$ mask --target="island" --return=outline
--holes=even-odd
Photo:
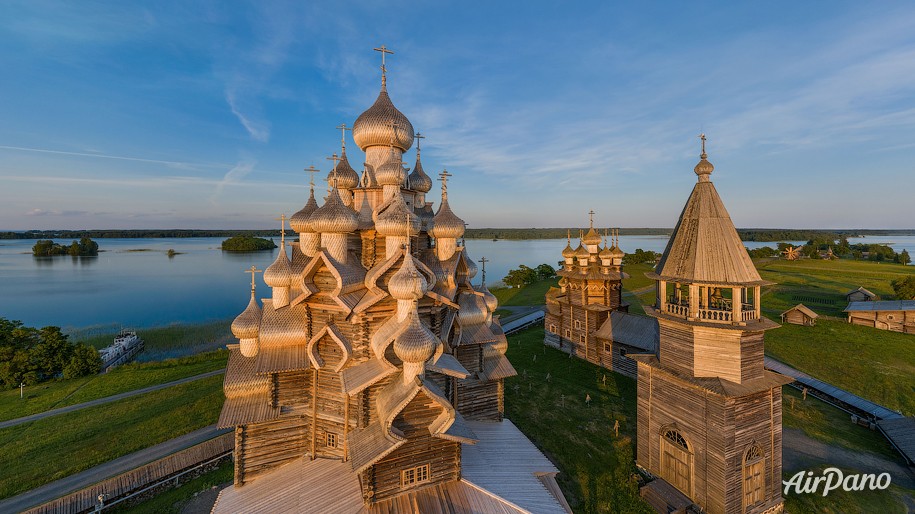
[[[98,256],[98,243],[87,237],[82,237],[79,242],[74,240],[69,246],[64,246],[51,240],[38,240],[32,249],[33,255],[37,257],[64,255],[68,255],[76,257],[91,256]]]
[[[256,237],[244,235],[235,236],[225,240],[221,245],[222,251],[243,252],[258,251],[267,250],[271,250],[277,247],[272,240]]]

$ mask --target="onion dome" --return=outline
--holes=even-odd
[[[231,329],[236,338],[241,339],[253,339],[258,337],[261,318],[261,310],[257,303],[253,291],[248,305],[244,311],[235,318],[231,325]]]
[[[707,159],[707,155],[705,149],[705,144],[706,138],[703,133],[700,137],[702,141],[702,149],[699,163],[695,166],[694,171],[699,178],[700,181],[709,181],[709,176],[714,170],[714,166]]]
[[[354,124],[352,134],[357,145],[364,151],[369,147],[392,145],[406,152],[412,146],[414,139],[414,129],[408,118],[394,106],[389,97],[384,83],[380,92],[372,106],[358,117]]]
[[[611,248],[612,247],[606,246],[599,252],[599,258],[604,259],[612,259],[614,255],[614,253]]]
[[[359,224],[355,211],[343,203],[336,188],[333,188],[324,205],[314,211],[309,219],[309,223],[311,227],[315,232],[324,233],[347,233],[352,232],[357,229]]]
[[[575,251],[575,256],[578,258],[588,258],[590,254],[589,253],[587,249],[581,244],[580,243],[578,247]]]
[[[404,237],[418,235],[420,228],[420,221],[417,215],[410,210],[403,199],[402,195],[398,192],[388,207],[381,214],[377,215],[375,222],[375,229],[380,235],[387,236]]]
[[[467,269],[466,274],[469,279],[474,278],[477,274],[479,269],[475,262],[466,254],[466,248],[465,251],[465,257],[466,257],[465,261]]]
[[[451,209],[446,197],[444,198],[438,211],[433,219],[433,226],[429,234],[436,238],[451,238],[456,239],[464,234],[465,229],[465,225],[464,221],[454,214]]]
[[[313,230],[308,222],[311,215],[318,207],[314,194],[314,189],[312,188],[307,202],[303,208],[294,214],[290,219],[290,226],[294,231],[298,233],[313,232]]]
[[[565,248],[562,252],[562,256],[565,258],[574,258],[575,256],[575,250],[571,247],[570,242],[567,242],[567,246]]]
[[[292,276],[291,266],[286,253],[285,248],[281,248],[275,261],[269,266],[265,270],[263,274],[263,279],[266,284],[271,287],[290,287]]]
[[[617,257],[621,258],[626,254],[615,244],[609,249],[615,259]]]
[[[334,177],[336,177],[336,186],[341,189],[355,189],[359,184],[360,178],[356,171],[350,165],[347,158],[345,148],[343,148],[340,160],[337,164],[335,170],[337,171],[332,170],[328,175],[328,181],[332,186]]]
[[[388,290],[392,297],[398,300],[419,300],[428,290],[428,284],[424,276],[418,272],[411,254],[407,253],[401,266],[388,282]]]
[[[506,337],[500,337],[491,345],[492,349],[503,355],[505,354],[508,348],[508,342]]]
[[[487,308],[490,312],[494,312],[498,307],[498,300],[488,289],[484,283],[481,288],[479,292],[483,293],[483,299],[485,304]]]
[[[395,339],[393,346],[394,351],[398,358],[406,364],[420,364],[426,362],[434,355],[436,348],[440,342],[432,332],[420,322],[417,312],[414,309],[410,311],[410,316],[408,328]]]
[[[459,296],[458,303],[459,305],[458,318],[462,326],[483,323],[487,318],[489,312],[483,298],[475,294],[469,293],[463,293]]]
[[[586,245],[599,245],[602,240],[601,236],[596,232],[592,226],[584,237],[583,236],[582,242]]]
[[[416,163],[413,170],[409,176],[409,185],[410,189],[423,193],[428,193],[432,187],[432,180],[423,170],[420,158],[419,151],[417,151],[417,156]]]
[[[375,171],[375,177],[379,185],[393,185],[402,186],[407,176],[402,163],[396,156],[392,150],[388,160],[379,166]]]

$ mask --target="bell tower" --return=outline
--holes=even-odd
[[[647,314],[657,319],[659,327],[658,355],[631,355],[638,363],[638,425],[637,464],[669,483],[705,511],[713,514],[781,512],[781,386],[791,380],[763,368],[764,332],[779,325],[760,315],[760,287],[771,283],[761,280],[710,178],[715,167],[708,161],[703,134],[700,160],[694,169],[698,179],[655,271],[646,275],[656,281],[656,301],[654,307],[644,307]]]

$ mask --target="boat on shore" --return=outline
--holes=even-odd
[[[99,350],[99,354],[102,360],[102,371],[107,372],[112,368],[130,361],[134,357],[143,349],[144,344],[135,331],[122,330],[115,336],[113,344]]]

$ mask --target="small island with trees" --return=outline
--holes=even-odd
[[[272,240],[245,235],[238,235],[225,240],[221,245],[222,251],[241,252],[246,252],[267,250],[271,250],[277,248],[276,244]]]
[[[98,244],[88,237],[82,237],[78,242],[74,240],[70,245],[66,246],[56,243],[52,240],[38,240],[32,249],[33,256],[40,257],[67,255],[75,257],[98,256]]]

